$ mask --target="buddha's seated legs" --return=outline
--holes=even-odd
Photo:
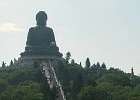
[[[53,55],[62,57],[62,55],[59,51],[59,48],[56,46],[29,46],[25,47],[25,52],[21,53],[21,56],[32,55]]]

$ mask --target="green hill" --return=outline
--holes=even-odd
[[[88,68],[84,68],[81,66],[75,63],[71,64],[67,64],[63,65],[61,62],[57,68],[55,68],[57,76],[60,81],[64,91],[67,98],[67,100],[140,100],[140,77],[136,76],[132,76],[118,69],[111,68],[107,70],[106,67],[98,66],[92,66]],[[54,99],[57,98],[56,92],[57,93],[56,89],[50,89],[45,76],[41,72],[39,69],[23,67],[12,67],[14,68],[10,68],[0,69],[0,100],[56,100]]]
[[[45,77],[38,69],[30,68],[24,68],[18,67],[20,68],[8,68],[4,70],[0,70],[0,100],[53,100],[54,98],[53,92],[50,90],[49,86]]]

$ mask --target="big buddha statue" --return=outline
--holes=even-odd
[[[52,29],[46,26],[46,24],[48,17],[47,19],[47,14],[43,11],[39,11],[36,16],[37,26],[33,27],[30,28],[28,34],[25,50],[25,52],[21,53],[21,56],[32,55],[50,55],[61,56],[63,55],[59,52],[59,48],[56,45],[56,43],[54,33]]]

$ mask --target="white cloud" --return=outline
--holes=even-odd
[[[1,23],[0,26],[0,32],[14,32],[12,31],[16,32],[20,32],[25,30],[22,28],[17,27],[17,25],[13,23]]]

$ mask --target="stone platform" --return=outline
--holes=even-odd
[[[43,62],[41,61],[45,61],[49,60],[55,62],[62,61],[60,62],[65,62],[64,58],[56,56],[54,56],[48,55],[50,56],[46,55],[32,55],[28,56],[23,56],[18,59],[18,65],[27,67],[30,66],[32,67],[35,61],[37,61],[39,63]]]

